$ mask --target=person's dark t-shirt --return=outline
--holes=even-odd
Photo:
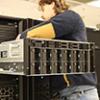
[[[62,13],[57,15],[49,20],[50,23],[52,23],[55,31],[56,35],[55,39],[67,40],[76,41],[87,41],[86,29],[84,24],[80,16],[76,12],[69,10],[67,11],[66,11]],[[92,85],[96,86],[96,80],[95,73],[87,73],[83,74],[75,74],[67,75],[70,82],[72,86],[75,85]],[[62,76],[55,76],[55,78],[53,78],[53,82],[52,84],[53,88],[55,88],[59,90],[60,89],[64,88],[64,86],[66,86],[66,83],[63,81]],[[65,85],[63,85],[64,83]],[[56,84],[57,83],[59,84]]]
[[[50,19],[50,21],[53,25],[55,30],[56,36],[55,40],[56,39],[68,40],[83,41],[87,41],[86,30],[85,26],[80,16],[76,13],[70,10],[64,12],[60,14],[59,14],[54,17]]]

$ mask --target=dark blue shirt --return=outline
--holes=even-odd
[[[80,15],[73,11],[69,10],[67,11],[66,11],[62,13],[55,16],[48,21],[51,23],[52,23],[55,31],[56,36],[55,39],[67,40],[76,41],[87,41],[86,29],[84,24],[80,16]],[[95,87],[96,83],[96,80],[95,73],[88,73],[84,74],[75,74],[67,75],[68,77],[68,79],[72,86],[75,85],[94,85]],[[52,77],[53,82],[52,85],[54,89],[55,87],[55,91],[57,88],[58,90],[63,88],[66,87],[66,84],[62,78],[62,76],[56,76]]]
[[[87,41],[86,30],[85,26],[80,16],[76,13],[70,10],[64,12],[60,14],[59,14],[54,17],[50,19],[50,22],[53,24],[56,35],[56,38],[55,39],[69,40],[82,41]]]

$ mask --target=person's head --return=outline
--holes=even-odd
[[[64,0],[40,0],[39,3],[40,8],[42,12],[42,17],[46,20],[48,20],[54,16],[66,10],[68,10],[69,6],[66,4]]]

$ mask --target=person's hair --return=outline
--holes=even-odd
[[[42,5],[43,6],[46,4],[50,5],[50,3],[51,5],[54,1],[55,5],[54,9],[56,13],[60,13],[66,10],[68,10],[69,6],[65,1],[66,0],[41,0],[39,1],[39,5],[42,9]]]

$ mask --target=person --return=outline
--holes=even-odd
[[[44,19],[44,22],[41,24],[37,26],[32,28],[26,32],[25,32],[16,38],[40,38],[57,39],[63,40],[80,41],[87,41],[86,29],[84,24],[80,16],[80,15],[75,12],[71,10],[69,10],[69,5],[64,2],[66,1],[62,0],[40,0],[39,2],[39,6],[41,10],[42,14],[42,19]],[[53,80],[54,84],[53,82],[52,85],[56,92],[54,95],[57,93],[57,95],[59,95],[57,100],[99,100],[97,91],[96,86],[96,74],[94,73],[86,73],[84,74],[75,74],[59,76],[56,76]],[[59,83],[57,82],[58,80],[59,82]],[[67,82],[67,86],[66,84]]]

